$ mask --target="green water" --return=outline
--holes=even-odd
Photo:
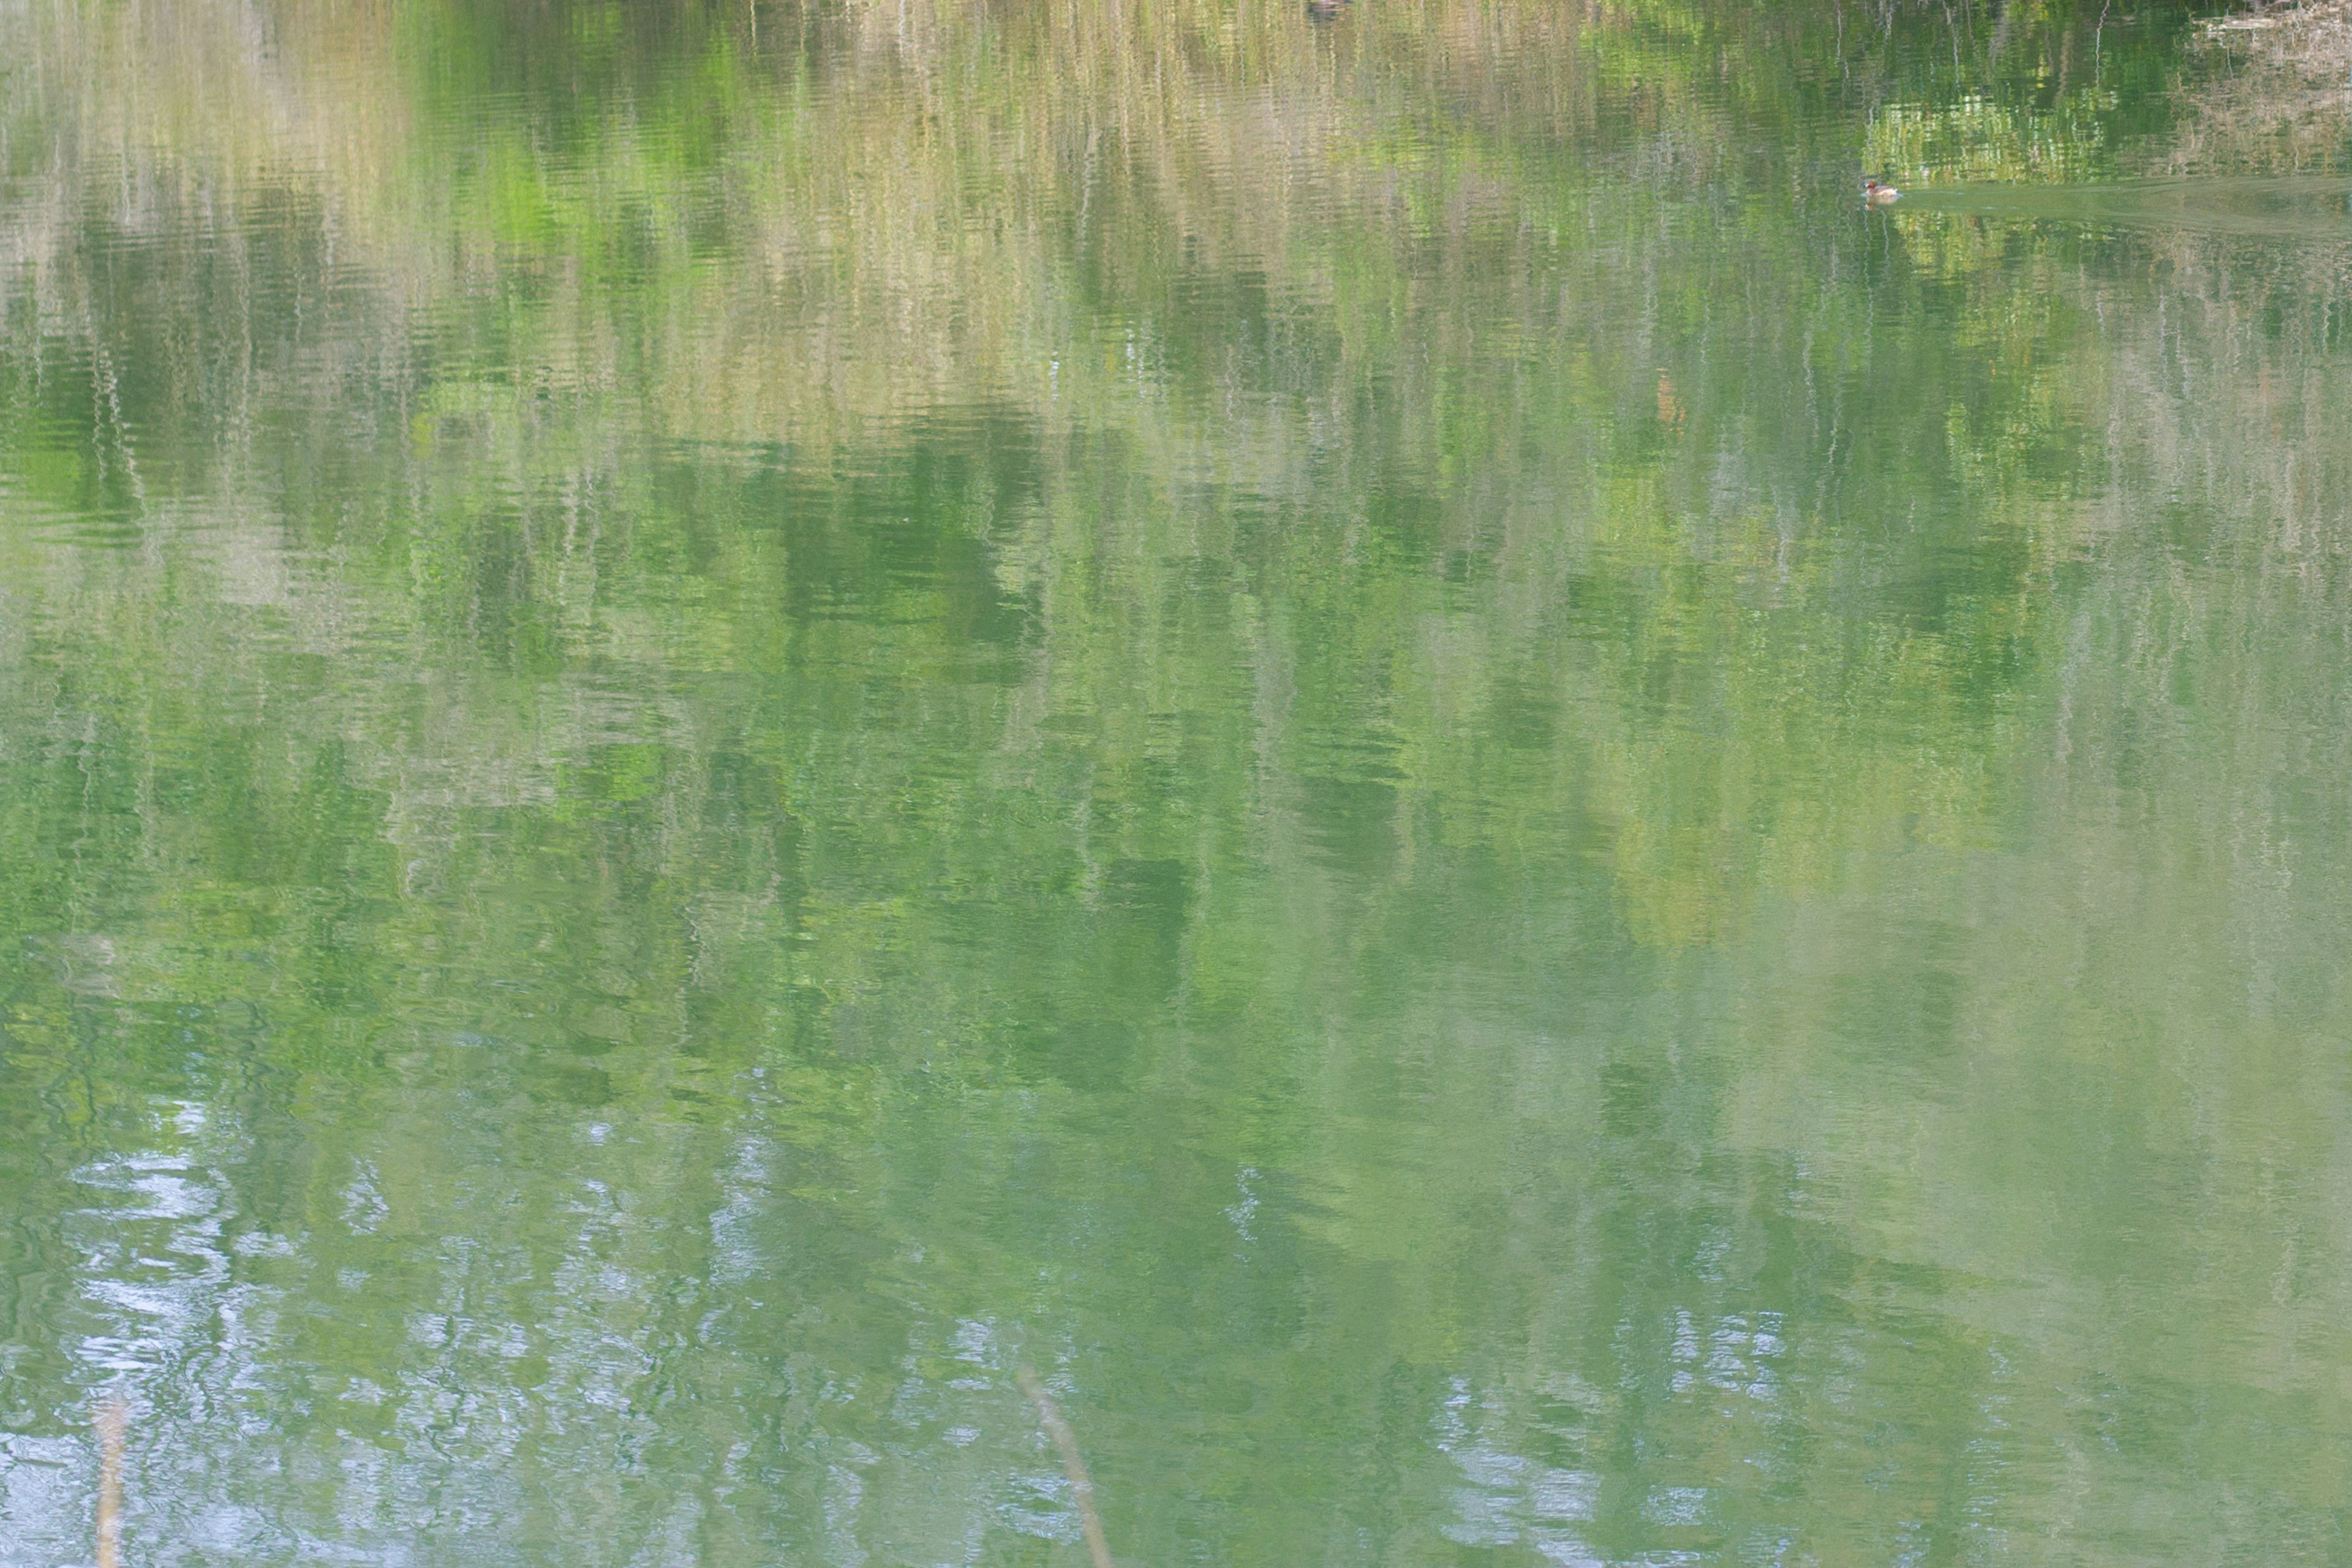
[[[2352,241],[2340,99],[2284,132],[2200,106],[2233,68],[2166,8],[1357,0],[1327,23],[1288,2],[0,0],[0,1566],[93,1563],[102,1404],[125,1402],[125,1563],[1085,1565],[1074,1487],[1017,1373],[1036,1367],[1082,1450],[1121,1564],[2311,1563],[2352,1562]],[[1861,174],[1931,188],[1870,213]]]

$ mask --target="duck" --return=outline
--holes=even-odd
[[[1899,199],[1901,193],[1895,187],[1874,179],[1865,179],[1863,184],[1863,193],[1867,205],[1888,205]]]

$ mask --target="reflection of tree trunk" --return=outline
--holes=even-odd
[[[101,1462],[96,1517],[96,1568],[120,1568],[119,1539],[121,1528],[121,1457],[128,1415],[127,1406],[121,1399],[110,1399],[96,1410],[92,1418],[100,1442]]]
[[[1113,1568],[1105,1533],[1094,1504],[1093,1489],[1071,1426],[1062,1415],[1034,1368],[1023,1363],[1015,1372],[1018,1383],[1038,1409],[1042,1424],[1058,1450],[1081,1518],[1082,1527],[1095,1568]],[[110,1568],[102,1559],[100,1568]]]

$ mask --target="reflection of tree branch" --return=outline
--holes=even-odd
[[[1038,1409],[1042,1425],[1059,1452],[1081,1519],[1083,1531],[1095,1568],[1113,1568],[1101,1521],[1094,1505],[1093,1488],[1076,1442],[1075,1432],[1064,1418],[1034,1368],[1024,1363],[1016,1370],[1016,1381]]]

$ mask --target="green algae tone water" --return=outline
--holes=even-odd
[[[121,1407],[121,1563],[1087,1568],[1086,1490],[1120,1565],[2312,1564],[2352,1562],[2352,207],[2341,79],[2167,6],[1759,5],[1717,0],[0,0],[0,1568],[100,1563],[101,1411]]]

